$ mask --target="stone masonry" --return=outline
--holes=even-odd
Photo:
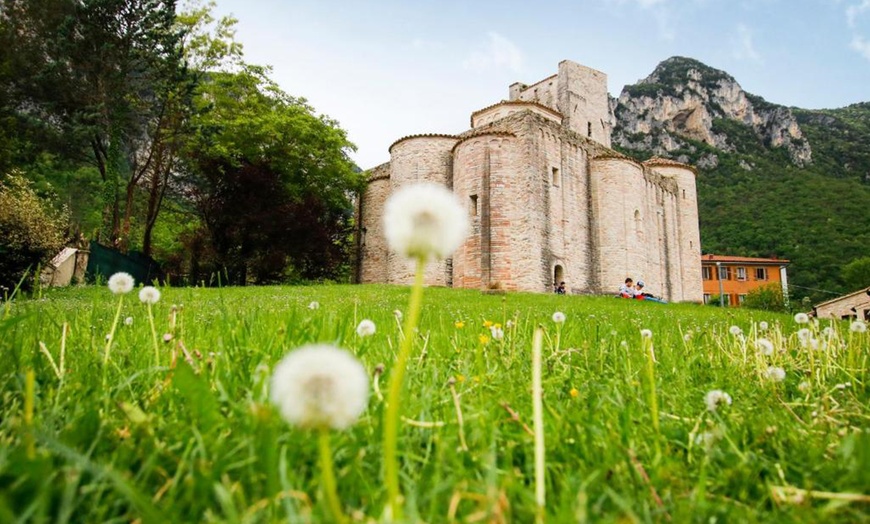
[[[367,187],[357,202],[357,282],[408,284],[413,281],[413,265],[389,251],[383,233],[383,209],[389,194],[404,185],[424,180],[446,185],[467,207],[472,228],[466,241],[449,260],[428,264],[425,280],[428,285],[541,292],[552,292],[554,281],[564,281],[572,293],[614,293],[625,278],[643,279],[650,291],[672,301],[702,301],[702,286],[695,172],[690,166],[659,158],[640,163],[609,149],[611,127],[605,74],[566,60],[560,63],[558,73],[532,85],[516,83],[509,87],[509,99],[472,113],[470,130],[458,135],[423,134],[403,137],[390,146],[391,161],[369,170]]]

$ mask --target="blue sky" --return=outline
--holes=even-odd
[[[647,76],[660,61],[675,55],[692,57],[731,74],[746,90],[775,103],[806,108],[832,108],[870,100],[870,0],[591,0],[527,2],[478,0],[397,1],[217,0],[216,15],[233,14],[238,20],[236,39],[243,44],[247,62],[273,66],[273,79],[290,95],[306,97],[316,110],[339,121],[359,150],[351,156],[364,169],[389,160],[388,145],[404,135],[419,133],[459,133],[469,128],[469,113],[508,97],[508,86],[515,81],[531,83],[555,73],[560,60],[569,59],[607,73],[610,93],[617,97],[624,86]]]

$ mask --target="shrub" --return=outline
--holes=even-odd
[[[786,310],[784,299],[781,287],[779,284],[772,283],[767,285],[759,287],[750,291],[746,296],[743,303],[743,307],[769,311],[776,311],[781,312]]]
[[[39,197],[28,180],[18,173],[13,173],[6,176],[0,185],[0,285],[11,288],[15,286],[28,269],[35,270],[38,264],[46,262],[63,246],[66,223],[66,212],[53,209],[49,202]]]

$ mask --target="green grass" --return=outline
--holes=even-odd
[[[813,332],[832,325],[837,348],[812,352],[801,345],[791,316],[679,304],[661,305],[610,298],[516,294],[494,296],[466,290],[426,289],[420,326],[405,379],[398,453],[406,519],[411,522],[533,522],[535,517],[534,451],[532,427],[531,343],[534,327],[544,325],[543,405],[546,446],[547,522],[857,522],[868,518],[869,502],[840,500],[854,494],[870,495],[870,398],[867,387],[870,334],[851,333],[846,324],[822,322]],[[157,368],[146,307],[127,295],[120,318],[133,317],[133,325],[118,325],[107,370],[103,365],[103,351],[118,300],[104,287],[47,291],[41,299],[16,301],[0,321],[0,522],[329,522],[328,508],[319,491],[317,435],[288,426],[268,402],[268,379],[277,360],[296,347],[311,342],[330,342],[356,353],[370,373],[384,364],[378,387],[384,396],[400,338],[393,310],[405,310],[409,288],[381,286],[332,286],[204,289],[167,289],[154,310],[162,362]],[[373,390],[368,409],[353,429],[332,435],[338,490],[345,512],[358,522],[378,521],[387,498],[382,473],[383,399]],[[656,361],[653,367],[659,428],[656,434],[650,407],[649,368],[640,330],[650,328]],[[753,345],[761,320],[768,322],[775,353],[765,358]],[[713,388],[729,392],[734,405],[707,412],[703,396]],[[482,343],[485,320],[506,325],[504,340]],[[363,317],[375,321],[378,333],[362,340],[354,330]],[[769,364],[785,368],[786,380],[777,383],[764,378]],[[556,352],[555,310],[567,314]],[[778,487],[813,491],[797,497],[773,496]],[[464,421],[460,429],[450,383],[452,377]],[[176,330],[169,329],[171,304],[178,304]],[[69,324],[60,374],[63,323]],[[740,326],[746,339],[729,334],[730,326]],[[33,394],[28,396],[28,371],[33,371]]]

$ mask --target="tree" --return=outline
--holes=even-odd
[[[858,290],[870,286],[870,257],[863,257],[852,260],[842,268],[842,277],[848,288],[852,290]]]
[[[33,189],[29,181],[20,174],[14,173],[5,177],[0,188],[0,286],[14,287],[29,269],[35,270],[38,265],[45,262],[63,246],[66,223],[65,213],[54,210],[49,203],[39,197]]]
[[[768,311],[776,311],[781,312],[786,310],[782,289],[780,285],[773,283],[753,289],[747,293],[743,303],[743,307]]]

